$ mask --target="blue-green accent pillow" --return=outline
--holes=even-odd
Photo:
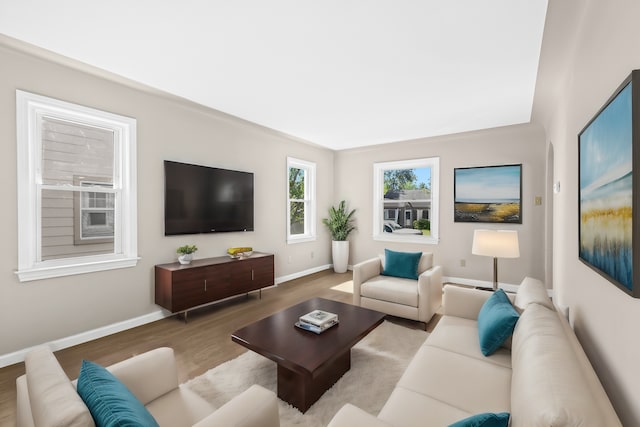
[[[77,391],[89,409],[97,427],[158,427],[158,424],[146,408],[116,377],[103,367],[90,361],[83,360],[81,369],[77,384]]]
[[[403,278],[414,279],[418,279],[418,265],[423,252],[399,252],[385,249],[385,266],[382,275]]]
[[[481,351],[486,356],[493,354],[513,332],[516,323],[519,318],[519,314],[512,305],[504,291],[502,289],[498,289],[486,300],[481,309],[478,316],[478,328]]]
[[[485,413],[477,414],[454,423],[447,427],[507,427],[508,425],[510,413],[505,412],[500,413]]]

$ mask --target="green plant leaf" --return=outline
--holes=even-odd
[[[339,204],[337,208],[333,206],[329,209],[329,217],[322,220],[323,223],[328,229],[331,234],[333,240],[338,241],[342,241],[346,240],[351,232],[357,228],[353,225],[354,220],[353,216],[355,212],[355,208],[348,213],[346,207],[346,203],[343,199]]]
[[[180,254],[190,254],[196,252],[198,249],[196,245],[185,245],[178,248],[177,248],[176,252]]]

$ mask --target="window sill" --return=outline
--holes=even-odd
[[[299,237],[291,238],[291,237],[287,239],[287,244],[293,244],[309,242],[317,240],[315,236],[306,236],[304,237]]]
[[[135,267],[140,257],[122,258],[110,259],[93,260],[89,262],[78,262],[74,263],[70,262],[62,265],[51,265],[52,263],[43,262],[37,267],[19,270],[15,272],[18,276],[20,282],[24,282],[88,273],[115,269]]]
[[[390,242],[409,243],[428,244],[432,244],[436,245],[439,243],[439,239],[435,237],[430,236],[416,235],[395,235],[392,233],[381,233],[373,236],[373,240],[378,241]]]

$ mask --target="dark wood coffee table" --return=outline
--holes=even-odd
[[[278,397],[294,406],[304,413],[346,372],[350,369],[351,348],[383,321],[386,314],[344,303],[320,298],[315,298],[296,305],[258,321],[238,330],[232,334],[232,340],[277,363],[277,381]],[[339,324],[318,335],[293,326],[299,317],[315,309],[319,309],[338,314]]]

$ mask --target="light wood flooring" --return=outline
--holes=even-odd
[[[157,347],[165,346],[173,348],[176,355],[180,382],[185,382],[228,360],[235,358],[247,350],[243,347],[231,341],[230,336],[232,332],[256,320],[313,297],[320,297],[348,303],[352,301],[352,273],[337,274],[327,270],[263,290],[261,300],[256,292],[189,312],[187,323],[173,317],[168,318],[56,352],[56,357],[69,377],[73,379],[77,378],[82,360],[87,359],[103,365],[109,365]],[[15,426],[16,396],[15,379],[24,373],[24,364],[21,363],[0,369],[0,426]],[[393,317],[392,321],[414,328],[424,328],[423,324]],[[427,326],[427,330],[432,330],[440,316],[436,315]]]

